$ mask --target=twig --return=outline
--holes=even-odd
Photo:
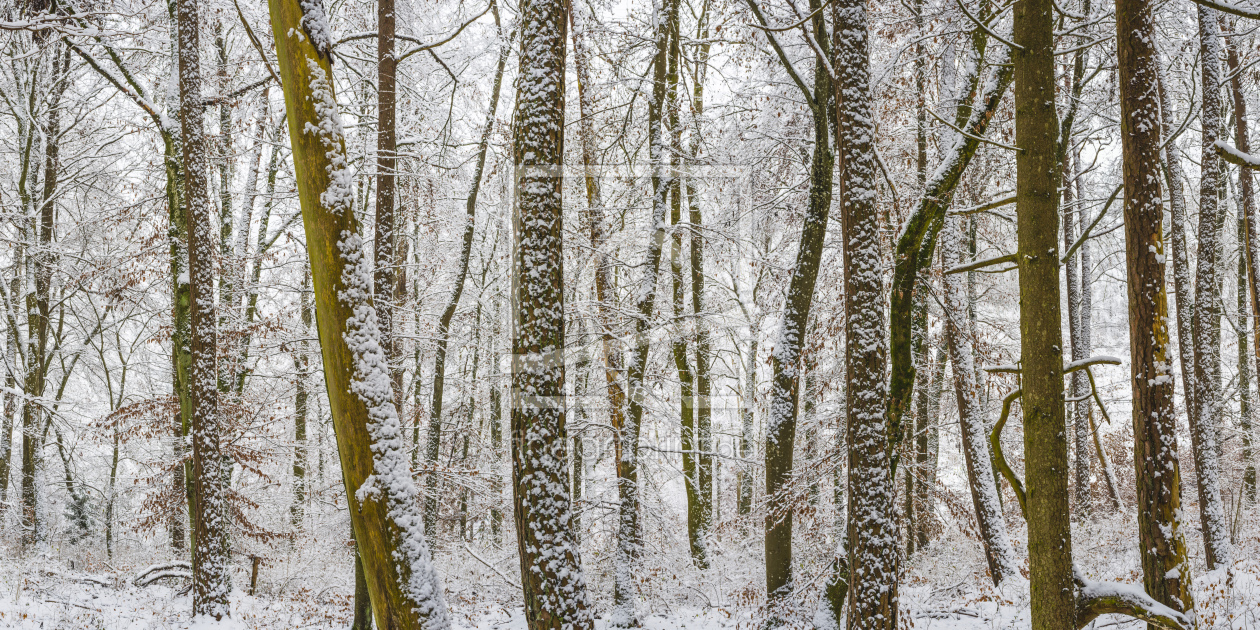
[[[520,584],[513,581],[501,571],[474,552],[466,541],[463,546],[472,557],[477,560],[490,569],[510,586],[516,589],[522,588]]]

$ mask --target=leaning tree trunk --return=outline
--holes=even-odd
[[[208,167],[198,47],[199,31],[199,0],[178,0],[179,44],[178,51],[186,225],[188,229],[188,273],[190,288],[190,352],[189,386],[193,464],[195,546],[193,550],[193,615],[220,619],[230,614],[228,598],[230,583],[225,534],[229,515],[223,483],[217,380],[217,336],[214,303],[214,279],[215,235],[211,219],[212,212],[207,179]]]
[[[291,0],[270,0],[270,11],[284,88],[291,143],[311,269],[326,384],[353,527],[364,568],[377,628],[442,629],[450,627],[443,594],[422,529],[417,490],[411,477],[372,298],[372,263],[366,254],[362,230],[352,208],[352,181],[333,87],[329,54],[332,40],[321,4]]]
[[[1017,186],[1017,221],[1023,404],[1025,424],[1025,461],[1028,488],[1026,513],[1031,580],[1032,630],[1075,630],[1076,615],[1069,520],[1068,457],[1065,418],[1060,290],[1058,205],[1061,168],[1058,156],[1059,120],[1055,105],[1054,15],[1051,0],[1021,0],[1014,8],[1014,42],[1022,48],[1011,53],[1014,62]]]
[[[967,294],[965,276],[960,273],[947,273],[944,277],[944,303],[945,335],[950,361],[953,365],[953,379],[960,421],[961,437],[973,502],[991,576],[995,584],[999,585],[1005,580],[1018,574],[1018,565],[1007,530],[995,480],[991,472],[991,456],[974,359],[974,345],[969,333],[966,315]],[[947,218],[942,237],[942,264],[947,269],[964,264],[964,244],[961,226],[962,218]]]
[[[1154,46],[1154,20],[1151,0],[1116,0],[1124,186],[1124,208],[1131,350],[1131,375],[1139,536],[1145,589],[1155,600],[1185,613],[1192,609],[1190,567],[1180,520],[1180,471],[1177,456],[1176,416],[1173,404],[1175,389],[1169,346],[1162,203],[1159,179],[1148,176],[1159,168],[1161,136],[1158,95],[1151,89],[1158,81],[1158,54]]]
[[[567,5],[563,0],[528,0],[520,5],[522,29],[513,144],[516,188],[513,339],[511,411],[515,519],[526,617],[531,630],[592,629],[594,624],[576,545],[570,499],[565,409],[563,233],[562,183]]]
[[[1199,233],[1195,291],[1195,307],[1192,322],[1194,350],[1194,376],[1196,413],[1190,416],[1192,444],[1196,463],[1196,475],[1206,560],[1209,570],[1230,565],[1231,545],[1220,488],[1220,469],[1217,428],[1217,415],[1221,412],[1219,384],[1220,358],[1220,312],[1219,295],[1220,237],[1223,213],[1219,198],[1222,173],[1215,146],[1221,127],[1220,77],[1219,60],[1221,55],[1218,16],[1216,11],[1199,6],[1198,10],[1202,77],[1202,141]]]
[[[802,379],[802,354],[831,206],[835,159],[831,149],[830,127],[833,85],[821,59],[816,61],[811,107],[814,130],[814,149],[811,160],[809,200],[796,259],[785,297],[781,324],[770,360],[772,374],[768,417],[766,423],[765,475],[767,510],[765,525],[765,564],[768,605],[773,621],[792,597],[792,549],[793,511],[787,487],[792,475],[796,425],[798,417]],[[828,44],[819,0],[811,0],[810,7],[815,16],[809,26],[817,43]],[[855,61],[859,56],[865,69],[865,38],[853,44],[859,49],[845,61]],[[856,82],[867,78],[862,70],[858,69],[845,77]],[[867,114],[856,103],[846,113],[854,117]],[[865,33],[865,23],[854,25]],[[853,133],[862,134],[865,129],[854,129]],[[872,233],[872,245],[879,239]],[[865,11],[858,11],[864,20]]]
[[[877,179],[870,78],[869,31],[866,3],[862,0],[839,0],[834,6],[834,28],[845,34],[835,42],[837,144],[839,154],[841,207],[844,239],[845,290],[846,392],[849,479],[848,564],[851,578],[847,626],[852,630],[891,630],[898,627],[898,532],[894,501],[895,491],[890,449],[890,413],[885,375],[888,362],[885,330],[878,213],[874,185]]]

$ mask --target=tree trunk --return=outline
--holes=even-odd
[[[377,138],[374,248],[375,264],[373,287],[383,347],[388,362],[395,405],[402,412],[402,396],[399,363],[402,347],[394,333],[394,301],[400,264],[406,259],[396,252],[399,245],[396,214],[396,175],[398,159],[396,153],[396,113],[395,0],[378,0],[377,5]]]
[[[792,596],[792,548],[793,510],[786,487],[792,475],[796,425],[799,413],[799,390],[802,384],[802,354],[831,205],[835,159],[831,149],[830,128],[833,84],[822,59],[815,59],[814,82],[810,104],[814,130],[814,148],[811,160],[809,199],[796,258],[785,297],[781,325],[770,359],[772,375],[765,453],[767,512],[765,524],[765,569],[770,625],[787,623],[787,619],[780,618]],[[844,77],[856,82],[866,80],[866,64],[864,11],[859,10],[861,21],[852,26],[862,32],[855,42],[842,42],[861,49],[850,53],[846,61],[860,63],[863,67]],[[815,41],[821,45],[829,45],[819,0],[811,0],[810,8],[814,16],[809,26]],[[846,133],[838,132],[838,143],[854,140]],[[863,115],[856,103],[844,114]],[[835,89],[866,89],[856,84],[849,86],[836,85]],[[861,134],[865,129],[854,129],[852,133]]]
[[[290,509],[291,524],[298,531],[302,527],[306,500],[307,432],[309,397],[310,359],[306,341],[301,341],[298,352],[294,354],[296,373],[294,432],[293,485],[293,502]],[[300,299],[301,337],[309,335],[313,321],[310,297],[310,272],[304,268]]]
[[[567,3],[560,0],[528,0],[520,5],[522,29],[513,144],[516,204],[513,295],[512,428],[514,506],[525,613],[530,630],[570,628],[580,630],[595,626],[574,535],[569,484],[565,404],[562,177],[567,16]]]
[[[1246,323],[1248,306],[1251,310],[1256,357],[1260,357],[1260,277],[1255,266],[1260,262],[1260,238],[1257,226],[1254,185],[1250,169],[1239,168],[1238,242],[1240,247],[1238,274],[1239,350],[1239,385],[1243,467],[1243,490],[1249,502],[1254,502],[1256,493],[1256,470],[1253,446],[1253,413],[1249,379],[1251,361],[1247,353]],[[1234,106],[1235,146],[1241,152],[1250,153],[1247,109],[1242,87],[1240,64],[1235,39],[1232,35],[1226,39],[1228,68],[1230,73],[1230,89]],[[1250,292],[1250,305],[1245,299]]]
[[[618,511],[617,544],[614,559],[614,590],[610,626],[617,628],[635,627],[639,624],[635,610],[636,588],[633,583],[632,568],[640,553],[641,535],[639,519],[638,444],[646,397],[644,380],[651,339],[649,335],[655,305],[657,279],[666,230],[666,213],[673,174],[666,166],[666,139],[664,135],[664,117],[667,67],[672,23],[677,21],[679,0],[662,0],[656,20],[656,51],[653,62],[653,87],[649,106],[648,137],[653,189],[652,212],[649,228],[650,235],[641,279],[635,295],[636,318],[634,340],[627,366],[628,413],[620,433],[617,466],[619,506]]]
[[[959,412],[962,445],[973,503],[991,577],[996,585],[1018,574],[1018,563],[1011,545],[996,484],[991,472],[991,457],[983,408],[981,404],[974,360],[974,348],[965,317],[967,297],[965,276],[959,273],[944,275],[945,338],[953,371],[955,395]],[[964,263],[964,238],[960,218],[947,218],[942,239],[942,262],[946,270]]]
[[[1091,449],[1088,415],[1093,401],[1089,396],[1087,375],[1081,370],[1071,373],[1069,390],[1073,401],[1070,415],[1072,419],[1070,426],[1075,460],[1074,464],[1075,506],[1073,516],[1081,521],[1088,520],[1092,514]],[[1089,270],[1080,265],[1080,256],[1075,254],[1064,264],[1066,279],[1069,335],[1072,362],[1089,358],[1090,348],[1085,338],[1082,320],[1083,292],[1083,276]],[[1077,239],[1077,224],[1086,225],[1082,219],[1084,204],[1076,205],[1076,187],[1069,183],[1063,186],[1063,251],[1070,249]],[[1071,164],[1075,176],[1079,177],[1076,152],[1069,150],[1064,168]]]
[[[600,188],[597,161],[598,140],[595,129],[594,98],[589,69],[590,56],[585,28],[585,14],[579,19],[580,7],[575,7],[569,17],[573,30],[573,57],[577,81],[580,117],[579,131],[582,144],[582,156],[591,246],[596,258],[595,280],[596,300],[598,304],[600,337],[609,410],[609,423],[613,430],[613,444],[619,474],[624,443],[626,394],[620,379],[623,371],[622,350],[618,342],[618,320],[613,287],[613,260],[607,251],[610,228],[606,221]]]
[[[1190,568],[1180,521],[1180,472],[1177,457],[1176,417],[1173,402],[1175,387],[1168,347],[1169,339],[1163,232],[1163,211],[1159,179],[1148,176],[1159,168],[1161,136],[1158,96],[1151,88],[1158,83],[1158,54],[1154,46],[1155,25],[1151,0],[1117,0],[1116,6],[1124,182],[1124,216],[1128,286],[1134,433],[1139,536],[1145,589],[1154,599],[1179,611],[1188,612],[1192,608]]]
[[[882,265],[875,185],[877,180],[870,78],[869,31],[866,3],[861,0],[839,0],[834,6],[834,28],[845,35],[837,39],[836,62],[837,145],[839,152],[841,206],[844,241],[846,336],[846,402],[849,476],[848,567],[850,573],[848,623],[850,630],[890,630],[898,627],[898,541],[891,456],[891,415],[885,376],[888,363],[884,329]]]
[[[351,207],[351,176],[330,73],[329,48],[332,42],[321,5],[290,0],[270,0],[270,11],[285,97],[295,171],[306,234],[327,389],[353,527],[360,549],[377,628],[444,629],[449,627],[443,591],[430,557],[418,507],[418,493],[411,477],[372,298],[372,263],[366,256],[361,228]]]
[[[215,238],[208,186],[207,141],[204,129],[204,103],[202,97],[198,44],[199,34],[199,0],[178,0],[179,34],[179,81],[187,237],[190,296],[190,346],[189,387],[193,465],[195,546],[193,550],[193,615],[220,619],[229,615],[230,572],[227,564],[226,531],[229,526],[229,514],[224,485],[218,402],[217,331],[214,303],[215,280],[214,259]]]
[[[695,372],[690,363],[685,321],[686,315],[684,303],[685,286],[682,263],[683,245],[681,215],[682,196],[680,162],[682,150],[678,97],[680,50],[680,34],[678,20],[672,20],[669,26],[670,31],[666,83],[666,115],[670,132],[670,185],[671,243],[670,258],[673,318],[672,329],[672,354],[680,385],[680,430],[682,457],[682,467],[687,503],[687,530],[692,562],[698,567],[707,569],[708,563],[703,534],[705,516],[704,499],[699,482],[700,467],[697,454],[698,448],[695,401]]]
[[[1060,127],[1055,105],[1054,30],[1052,0],[1021,0],[1014,9],[1014,42],[1023,48],[1012,53],[1015,77],[1017,193],[1017,221],[1025,459],[1028,489],[1027,514],[1031,585],[1032,630],[1076,630],[1076,617],[1069,515],[1068,460],[1066,431],[1059,273],[1058,213],[1061,166],[1058,158]]]
[[[355,584],[354,603],[353,607],[354,613],[352,621],[351,630],[372,630],[373,626],[372,617],[372,606],[362,558],[357,542],[354,537],[352,528],[352,541],[354,541],[354,568]]]
[[[1220,304],[1219,296],[1220,236],[1223,215],[1219,197],[1222,176],[1220,162],[1214,147],[1222,127],[1220,95],[1220,36],[1217,12],[1199,5],[1198,11],[1202,76],[1202,142],[1199,234],[1195,290],[1195,307],[1192,323],[1194,347],[1194,397],[1198,412],[1190,416],[1191,434],[1196,466],[1196,476],[1207,566],[1210,570],[1230,564],[1232,552],[1225,512],[1220,489],[1220,466],[1216,420],[1220,411]]]
[[[704,254],[706,241],[703,230],[699,194],[693,184],[690,167],[697,158],[700,146],[702,116],[704,112],[704,86],[710,49],[708,23],[709,4],[706,0],[702,7],[697,26],[697,41],[702,42],[696,49],[692,100],[693,124],[683,172],[688,206],[691,235],[690,250],[691,296],[696,349],[695,390],[695,430],[693,446],[697,463],[696,485],[699,500],[695,540],[701,541],[705,560],[697,566],[708,569],[709,561],[706,541],[710,535],[715,516],[714,482],[718,460],[713,457],[711,392],[712,386],[710,372],[711,356],[710,337],[705,318],[705,292]]]

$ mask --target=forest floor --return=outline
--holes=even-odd
[[[95,563],[85,570],[83,557],[46,552],[42,558],[4,561],[9,565],[0,572],[0,628],[27,630],[129,630],[188,629],[191,604],[183,579],[166,579],[141,588],[133,581],[148,565]],[[901,608],[902,627],[917,630],[1023,630],[1030,627],[1026,582],[1002,593],[987,580],[978,543],[956,531],[917,554],[905,567]],[[326,554],[306,554],[314,557],[305,561],[278,561],[264,569],[257,597],[238,589],[250,581],[243,565],[235,575],[232,601],[233,629],[348,628],[352,613],[352,584],[339,563],[328,563]],[[1201,630],[1260,630],[1260,537],[1254,520],[1243,521],[1249,535],[1239,537],[1231,579],[1222,571],[1208,573],[1196,566],[1195,593]],[[471,569],[485,565],[454,560],[453,552],[442,565],[455,628],[464,629],[525,630],[525,621],[507,586],[490,587],[491,577]],[[1089,579],[1141,583],[1132,515],[1119,515],[1087,525],[1074,532],[1074,551],[1078,564]],[[640,607],[644,628],[651,630],[756,628],[759,611],[753,606],[664,605],[657,611],[645,601]],[[1092,624],[1091,630],[1142,630],[1145,625],[1107,614]],[[1201,540],[1189,526],[1191,556],[1201,556]],[[500,571],[495,581],[503,582],[511,578]],[[704,576],[690,578],[704,588]],[[602,630],[606,622],[600,618],[595,627]]]

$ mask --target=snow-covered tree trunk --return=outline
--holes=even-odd
[[[1197,408],[1194,398],[1194,348],[1192,327],[1194,308],[1193,290],[1185,229],[1188,223],[1183,181],[1184,177],[1181,165],[1181,156],[1176,141],[1171,139],[1166,141],[1161,163],[1169,198],[1171,261],[1176,308],[1176,337],[1178,349],[1178,360],[1181,369],[1183,398],[1186,414],[1190,419],[1197,416]],[[1157,86],[1160,103],[1161,127],[1164,136],[1169,138],[1176,131],[1174,113],[1169,102],[1162,64],[1158,69]]]
[[[996,585],[1018,574],[1018,566],[1007,530],[995,480],[991,472],[991,461],[987,429],[974,360],[974,349],[966,318],[966,279],[962,272],[944,275],[944,334],[952,368],[955,394],[959,416],[961,438],[973,503],[990,573]],[[947,269],[964,264],[966,258],[964,254],[965,243],[961,225],[965,218],[948,217],[945,223],[941,241],[943,266]]]
[[[1238,184],[1238,243],[1240,248],[1238,269],[1237,300],[1239,341],[1238,386],[1240,405],[1243,468],[1243,490],[1248,500],[1254,502],[1256,491],[1256,470],[1253,446],[1253,399],[1249,379],[1251,359],[1247,351],[1248,340],[1246,334],[1247,312],[1250,305],[1253,328],[1253,345],[1257,357],[1260,357],[1260,277],[1255,266],[1260,262],[1260,254],[1257,250],[1260,234],[1257,225],[1255,193],[1251,170],[1240,166]],[[1226,38],[1228,69],[1230,73],[1230,90],[1234,106],[1235,146],[1241,153],[1250,153],[1247,106],[1243,91],[1239,57],[1235,43],[1235,36]],[[1249,293],[1250,303],[1246,300]]]
[[[669,46],[672,23],[677,21],[679,0],[661,0],[655,7],[655,54],[653,62],[653,84],[649,106],[648,137],[653,193],[651,219],[648,227],[649,239],[641,278],[635,292],[635,326],[634,341],[627,363],[627,386],[628,412],[620,437],[617,467],[619,505],[616,549],[614,553],[614,600],[610,620],[611,627],[632,627],[638,625],[634,602],[637,596],[632,576],[633,565],[640,553],[642,543],[639,517],[638,444],[646,397],[644,381],[650,344],[649,332],[655,305],[658,270],[664,247],[669,194],[673,174],[667,166],[667,141],[664,128]]]
[[[1221,164],[1214,145],[1222,128],[1220,64],[1221,48],[1217,11],[1198,6],[1202,86],[1202,139],[1200,203],[1197,264],[1195,287],[1195,307],[1192,323],[1194,347],[1194,396],[1197,409],[1190,417],[1192,443],[1195,457],[1200,511],[1207,565],[1210,570],[1231,564],[1231,545],[1220,487],[1220,468],[1216,419],[1220,411],[1220,317],[1219,280],[1221,276],[1220,241],[1223,211],[1218,197],[1222,181]]]
[[[1061,170],[1059,155],[1060,124],[1055,102],[1054,13],[1051,0],[1022,0],[1014,8],[1013,42],[1022,48],[1013,52],[1016,144],[1018,261],[1025,462],[1028,489],[1026,513],[1031,580],[1030,586],[1032,630],[1076,630],[1068,485],[1069,462],[1065,420],[1062,319],[1060,310],[1059,209]]]
[[[692,445],[696,462],[695,479],[697,502],[694,518],[696,522],[693,547],[701,553],[695,556],[698,567],[707,568],[709,563],[707,543],[715,517],[714,481],[716,460],[712,455],[712,440],[711,429],[712,407],[710,399],[712,384],[710,372],[711,356],[710,338],[704,311],[705,299],[704,252],[706,241],[703,229],[699,193],[692,177],[691,164],[695,162],[700,151],[701,125],[704,112],[704,87],[710,48],[708,21],[709,4],[707,0],[702,6],[697,25],[696,39],[701,43],[694,52],[693,84],[691,104],[693,120],[689,145],[686,151],[682,175],[689,210],[691,302],[695,335],[694,409],[695,418]]]
[[[786,488],[793,471],[793,459],[800,398],[798,393],[802,385],[802,355],[831,206],[835,159],[831,150],[830,123],[833,104],[833,84],[823,59],[815,59],[814,82],[811,92],[801,88],[811,110],[814,134],[814,149],[811,157],[809,198],[797,254],[787,289],[777,337],[770,358],[772,377],[766,432],[765,464],[767,508],[765,524],[765,562],[768,605],[773,626],[792,595],[792,550],[793,510]],[[816,42],[824,46],[829,44],[820,1],[811,0],[810,7],[814,17],[807,26]],[[861,48],[861,67],[845,77],[855,81],[866,78],[865,20],[853,26],[861,32],[847,45]],[[847,112],[851,117],[869,114],[856,105]],[[850,137],[845,132],[845,141],[869,142],[870,138]],[[866,133],[864,127],[850,131],[855,134]],[[857,61],[856,53],[844,61]],[[874,207],[873,198],[867,201]]]
[[[574,532],[569,483],[565,406],[565,355],[562,199],[567,3],[562,0],[528,0],[520,5],[521,42],[513,142],[516,204],[513,296],[512,377],[511,410],[515,516],[525,613],[531,630],[594,628]]]
[[[310,359],[307,344],[305,340],[299,342],[298,350],[293,355],[296,371],[294,410],[294,451],[292,472],[293,476],[293,502],[290,509],[291,525],[300,532],[303,524],[307,490],[307,427],[310,403],[309,399]],[[313,322],[310,294],[310,272],[304,269],[299,304],[301,326],[300,331],[302,336],[309,335]]]
[[[1159,101],[1154,88],[1158,81],[1158,54],[1154,45],[1154,19],[1151,0],[1117,0],[1118,64],[1124,180],[1124,218],[1128,283],[1131,375],[1139,537],[1146,592],[1160,602],[1182,612],[1191,610],[1189,563],[1184,536],[1181,530],[1180,471],[1177,456],[1176,416],[1173,403],[1175,390],[1169,339],[1163,212],[1159,178],[1149,176],[1159,168],[1161,136]]]
[[[423,532],[417,490],[411,477],[372,296],[372,264],[361,227],[352,209],[352,179],[331,76],[331,34],[322,6],[316,1],[271,0],[269,4],[286,104],[294,165],[311,269],[327,390],[354,532],[358,542],[377,627],[436,630],[449,628],[444,597]]]
[[[1071,374],[1069,390],[1073,401],[1071,417],[1072,441],[1076,457],[1074,462],[1075,508],[1074,517],[1086,521],[1091,515],[1091,471],[1092,447],[1087,415],[1093,400],[1087,396],[1089,386],[1086,375],[1081,370]],[[1082,323],[1082,309],[1083,301],[1081,276],[1085,270],[1078,266],[1080,260],[1079,255],[1073,255],[1064,265],[1068,298],[1068,322],[1072,362],[1088,358],[1089,348],[1084,338]],[[1069,183],[1063,187],[1063,223],[1064,251],[1070,250],[1077,237],[1076,226],[1085,204],[1076,205],[1075,185]],[[1067,155],[1068,163],[1063,166],[1071,165],[1073,175],[1079,177],[1076,152],[1071,150]]]
[[[850,630],[891,630],[898,627],[899,537],[895,515],[895,491],[890,449],[888,387],[884,381],[888,362],[883,295],[882,258],[880,253],[879,220],[874,186],[877,181],[867,7],[863,0],[839,0],[833,5],[834,27],[837,31],[835,56],[836,142],[839,155],[841,216],[844,239],[845,292],[846,398],[849,479],[848,560],[850,577],[847,618]]]
[[[195,545],[193,552],[193,615],[220,619],[229,615],[230,572],[227,565],[226,532],[230,525],[225,493],[220,442],[220,420],[218,408],[217,327],[215,312],[215,275],[214,264],[216,237],[211,218],[213,210],[209,196],[207,142],[204,127],[204,106],[198,45],[200,25],[198,0],[178,0],[178,48],[181,136],[182,142],[186,224],[188,228],[188,279],[190,286],[190,341],[191,361],[188,384],[191,407],[192,478],[196,500],[194,513]]]
[[[930,262],[945,211],[951,203],[955,192],[1011,82],[1012,71],[1004,48],[993,61],[994,70],[982,85],[981,75],[988,35],[984,29],[976,28],[971,35],[971,44],[966,59],[953,123],[967,133],[961,134],[951,130],[946,133],[947,140],[937,168],[925,183],[922,194],[914,210],[903,224],[897,239],[890,299],[890,348],[891,352],[890,403],[891,432],[894,443],[900,440],[902,416],[908,408],[915,381],[911,337],[914,291],[921,267]],[[977,92],[981,103],[976,106]]]

